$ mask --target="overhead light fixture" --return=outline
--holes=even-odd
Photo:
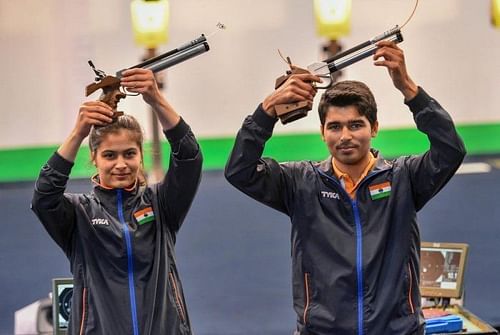
[[[169,3],[168,0],[133,0],[131,3],[132,24],[134,33],[135,42],[140,45],[149,48],[154,48],[163,43],[166,43],[168,39]]]
[[[491,21],[493,26],[497,28],[500,28],[500,0],[491,0]]]
[[[325,37],[335,40],[350,33],[350,29],[351,7],[352,7],[351,0],[313,0],[313,6],[314,14],[316,21],[317,35]]]

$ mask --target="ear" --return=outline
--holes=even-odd
[[[90,160],[92,164],[96,167],[96,164],[95,155],[92,151],[90,154]]]
[[[322,141],[325,142],[324,131],[324,125],[320,125],[320,132]]]
[[[377,136],[378,132],[378,128],[379,126],[378,121],[375,121],[372,127],[371,128],[371,137],[373,138]]]

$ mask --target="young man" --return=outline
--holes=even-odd
[[[420,306],[419,281],[419,232],[416,220],[416,212],[441,189],[452,176],[463,160],[465,149],[447,112],[421,88],[412,81],[407,73],[402,50],[392,42],[380,42],[374,57],[375,65],[387,68],[395,86],[402,94],[414,117],[418,129],[429,137],[430,150],[419,156],[405,156],[387,162],[376,150],[371,149],[371,138],[376,136],[378,128],[376,103],[368,87],[360,82],[349,81],[337,83],[323,94],[319,107],[321,135],[332,156],[319,163],[304,161],[281,164],[272,159],[261,157],[265,142],[270,138],[277,118],[273,107],[277,104],[313,100],[316,90],[310,83],[321,81],[318,77],[308,74],[294,75],[260,104],[254,114],[246,118],[237,136],[235,145],[225,170],[227,180],[240,190],[255,199],[290,216],[292,224],[292,255],[294,308],[297,314],[296,334],[323,335],[339,334],[400,335],[423,334],[423,318]]]

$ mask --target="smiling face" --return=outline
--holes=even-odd
[[[378,123],[376,120],[372,127],[366,116],[361,115],[355,106],[351,105],[341,107],[337,106],[329,106],[325,114],[325,121],[321,128],[321,132],[322,138],[325,142],[338,167],[346,173],[353,168],[364,167],[369,159],[369,152],[371,145],[371,138],[376,136],[378,129]]]
[[[136,181],[142,165],[142,154],[140,146],[134,138],[133,133],[129,130],[121,129],[116,132],[106,134],[97,148],[92,155],[92,159],[98,170],[99,180],[102,185],[109,188],[127,188],[132,186]]]

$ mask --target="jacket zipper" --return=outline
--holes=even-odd
[[[132,245],[131,240],[130,231],[128,226],[124,219],[123,210],[123,205],[122,190],[118,188],[117,193],[117,202],[118,216],[123,228],[126,245],[127,255],[128,275],[129,293],[131,305],[131,312],[133,331],[133,335],[139,335],[136,303],[135,292],[133,258]]]
[[[356,260],[357,282],[357,311],[358,335],[364,335],[364,329],[363,325],[364,321],[363,308],[364,304],[363,283],[363,271],[362,266],[363,262],[362,253],[362,229],[358,205],[357,200],[352,200],[342,186],[335,179],[318,169],[316,170],[337,186],[350,200],[354,215],[356,234]],[[361,185],[365,183],[370,179],[379,174],[385,172],[385,170],[380,170],[365,177],[365,179],[360,183],[356,192],[358,192]]]
[[[177,308],[179,312],[180,320],[184,323],[186,322],[185,311],[177,286],[177,283],[172,272],[169,272],[170,282],[171,280],[171,285],[173,289],[174,296]]]
[[[358,208],[357,201],[351,201],[352,207],[354,212],[356,231],[356,259],[357,281],[357,309],[358,331],[358,335],[363,335],[363,312],[364,300],[363,287],[362,252],[362,230],[360,217]]]

